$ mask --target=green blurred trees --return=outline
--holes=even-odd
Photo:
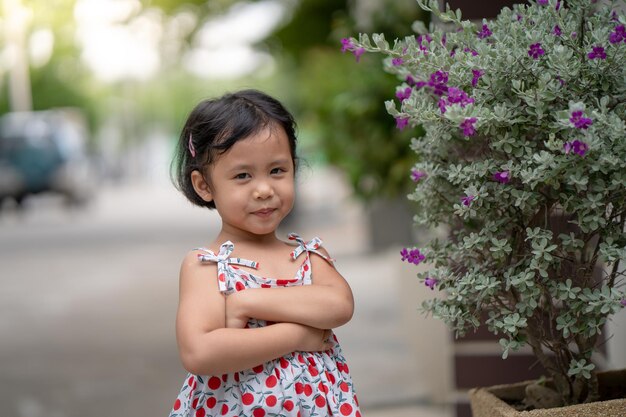
[[[393,198],[407,193],[411,190],[410,169],[418,158],[410,147],[411,137],[422,132],[414,130],[402,132],[396,129],[394,119],[388,115],[382,103],[395,97],[396,80],[385,73],[366,70],[369,66],[355,64],[353,54],[341,54],[341,38],[351,36],[361,31],[377,31],[400,37],[411,34],[405,31],[417,19],[424,18],[413,0],[388,0],[376,2],[337,2],[330,0],[302,0],[290,23],[276,33],[276,38],[287,57],[285,65],[294,71],[291,81],[291,100],[301,126],[309,135],[314,137],[316,146],[330,163],[344,170],[357,196],[367,200],[377,197]],[[380,57],[362,56],[361,60],[366,62]],[[305,27],[318,28],[310,32],[304,31]]]
[[[29,70],[33,109],[37,110],[61,106],[72,106],[84,108],[93,117],[91,98],[85,84],[90,75],[79,59],[80,53],[74,41],[74,32],[75,26],[72,17],[75,0],[58,0],[51,2],[44,0],[29,0],[22,2],[27,17],[24,20],[26,38],[24,48],[28,48],[28,44],[33,35],[39,33],[52,38],[52,52],[45,63],[31,62]],[[0,113],[4,113],[10,110],[8,87],[10,80],[6,74],[0,72],[2,79],[0,83]],[[7,34],[6,30],[14,16],[5,16],[4,11],[1,17],[0,50],[4,51],[8,46]]]
[[[180,44],[180,49],[166,59],[159,75],[153,79],[145,81],[130,80],[107,83],[97,79],[81,58],[82,51],[78,39],[75,15],[76,0],[20,0],[21,5],[28,17],[25,21],[25,42],[21,47],[27,50],[27,55],[31,55],[31,42],[36,35],[43,33],[52,40],[51,54],[40,63],[30,58],[29,75],[33,111],[57,107],[76,107],[84,110],[93,129],[114,113],[131,109],[139,125],[161,120],[167,125],[175,125],[184,115],[182,110],[174,110],[188,107],[190,98],[200,93],[199,84],[181,70],[179,57],[190,46],[192,37],[208,17],[226,11],[236,0],[143,0],[130,16],[128,21],[154,9],[162,16],[161,22],[164,26],[181,12],[190,12],[195,18],[195,28],[189,32]],[[0,114],[10,111],[9,83],[8,66],[2,66],[0,61]],[[8,49],[6,28],[12,16],[6,16],[0,3],[0,57]],[[133,100],[124,109],[118,104],[129,99]]]

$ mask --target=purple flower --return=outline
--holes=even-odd
[[[485,72],[484,71],[479,69],[479,70],[472,69],[472,73],[473,75],[471,83],[473,87],[476,87],[481,76],[484,75]]]
[[[556,80],[559,81],[561,87],[563,87],[565,83],[565,82],[560,76],[556,76]]]
[[[556,36],[561,36],[562,34],[561,28],[557,25],[555,25],[552,31],[552,35],[553,34]]]
[[[469,53],[468,52],[472,54],[472,56],[476,56],[480,55],[474,50],[467,47],[465,48],[464,48],[463,52]]]
[[[351,51],[355,48],[353,44],[351,39],[347,38],[344,38],[341,40],[342,46],[341,52]]]
[[[492,35],[492,33],[487,25],[488,24],[483,24],[482,27],[481,31],[478,32],[477,35],[479,39],[484,39]]]
[[[408,117],[400,117],[396,118],[396,127],[400,130],[402,130],[407,127],[409,119]]]
[[[427,52],[428,48],[429,45],[432,40],[431,36],[427,34],[423,35],[419,35],[417,38],[417,42],[420,50],[424,52]],[[426,41],[425,45],[422,41]],[[445,42],[444,45],[445,47]]]
[[[508,171],[501,171],[494,173],[493,178],[493,179],[503,184],[506,184],[510,182],[510,172]]]
[[[432,290],[434,290],[435,285],[438,283],[438,280],[434,278],[428,277],[425,278],[424,284]]]
[[[537,0],[537,3],[542,6],[544,6],[548,4],[549,2],[549,0]]]
[[[412,169],[411,172],[411,179],[415,182],[417,183],[418,182],[423,178],[427,177],[427,173],[426,172],[414,169]]]
[[[528,55],[534,59],[537,60],[540,56],[544,55],[545,51],[541,48],[541,43],[534,43],[536,44],[531,44],[528,51]]]
[[[585,155],[589,148],[589,147],[586,143],[579,140],[575,140],[571,142],[566,142],[564,145],[564,150],[566,154],[573,152],[577,154],[582,157]]]
[[[404,62],[403,58],[399,57],[392,59],[392,65],[397,66],[402,65]]]
[[[408,75],[405,81],[410,86],[414,86],[418,88],[421,88],[428,84],[427,83],[423,81],[419,81],[415,79],[412,75]]]
[[[442,96],[448,92],[448,88],[447,84],[448,80],[448,73],[443,71],[439,70],[431,74],[428,84],[433,89],[433,93],[438,96]]]
[[[609,42],[612,44],[616,44],[622,42],[622,41],[626,43],[626,31],[625,26],[620,24],[620,25],[616,26],[613,32],[610,33],[609,38]]]
[[[449,104],[460,104],[463,108],[468,104],[474,103],[474,99],[469,97],[463,90],[455,87],[448,87],[448,98],[447,100]]]
[[[446,110],[446,101],[444,98],[440,98],[438,102],[438,105],[440,110],[442,114],[445,114]]]
[[[361,55],[363,55],[365,53],[365,49],[361,47],[354,50],[353,53],[356,58],[356,62],[359,62]]]
[[[444,84],[436,84],[432,85],[430,82],[429,84],[433,89],[433,93],[438,96],[441,96],[447,93],[448,89],[448,86]]]
[[[624,307],[626,307],[626,297],[624,300],[623,298],[620,302],[620,304]]]
[[[423,261],[425,260],[425,255],[424,255],[417,249],[413,249],[409,250],[408,248],[403,248],[400,253],[401,255],[401,259],[402,261],[406,261],[413,264],[418,265]]]
[[[396,93],[396,97],[402,102],[410,97],[412,90],[412,88],[410,87],[406,87],[405,89],[397,91]]]
[[[591,53],[590,51],[588,54],[588,58],[593,60],[594,59],[606,59],[606,54],[604,48],[601,46],[594,46]]]
[[[573,124],[575,128],[582,129],[586,129],[593,124],[593,120],[589,118],[583,117],[583,111],[581,110],[576,110],[571,113],[571,118],[570,116],[569,121]]]
[[[561,6],[561,1],[559,0],[557,0],[555,7],[555,10],[558,10],[556,11],[560,10]]]
[[[463,134],[466,136],[471,136],[475,134],[475,128],[474,124],[475,124],[477,120],[474,116],[470,118],[466,118],[463,122],[460,123],[459,127],[463,130]]]
[[[448,80],[448,73],[443,71],[439,70],[431,74],[430,79],[431,82],[437,84],[447,84]]]
[[[462,205],[469,206],[476,197],[473,195],[468,195],[461,198]]]
[[[358,48],[353,44],[351,39],[347,38],[343,38],[341,41],[342,45],[342,49],[341,49],[344,53],[347,51],[353,52],[354,56],[356,57],[356,61],[359,62],[361,56],[365,53],[365,49],[361,47]]]

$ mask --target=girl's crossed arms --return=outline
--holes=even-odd
[[[177,339],[184,367],[191,373],[205,375],[216,375],[245,370],[295,351],[322,351],[330,349],[332,345],[330,329],[343,325],[351,319],[354,306],[352,293],[346,281],[330,263],[315,254],[311,254],[311,267],[314,272],[314,278],[311,285],[272,288],[250,288],[224,296],[218,289],[216,263],[206,264],[198,262],[198,252],[192,251],[183,260],[180,276],[180,295],[177,319]],[[275,322],[276,324],[259,328],[244,328],[250,318]],[[326,252],[320,247],[320,252],[327,256]]]

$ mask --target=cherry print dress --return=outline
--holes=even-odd
[[[210,417],[215,416],[262,417],[266,416],[289,417],[361,416],[347,364],[336,337],[333,335],[334,345],[330,350],[323,352],[295,352],[247,370],[221,375],[200,375],[188,374],[170,413],[170,417]],[[332,260],[317,251],[322,242],[318,237],[306,243],[297,235],[291,233],[288,238],[298,243],[290,257],[295,261],[300,255],[304,255],[303,261],[294,279],[274,279],[258,276],[240,269],[236,265],[256,268],[258,263],[238,258],[229,258],[235,246],[229,241],[221,245],[219,255],[207,249],[200,249],[203,253],[198,255],[200,262],[217,262],[219,290],[226,295],[249,288],[268,288],[286,286],[309,285],[312,281],[310,254],[314,253],[322,257],[332,264]],[[262,320],[250,319],[247,326],[252,328],[265,326],[269,324]]]

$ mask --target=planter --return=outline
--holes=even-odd
[[[521,401],[524,397],[525,387],[535,381],[529,381],[508,385],[501,385],[485,388],[470,389],[470,401],[473,417],[601,417],[626,417],[626,370],[618,370],[598,373],[601,398],[606,400],[590,403],[546,409],[537,409],[530,411],[519,411],[507,403]]]

